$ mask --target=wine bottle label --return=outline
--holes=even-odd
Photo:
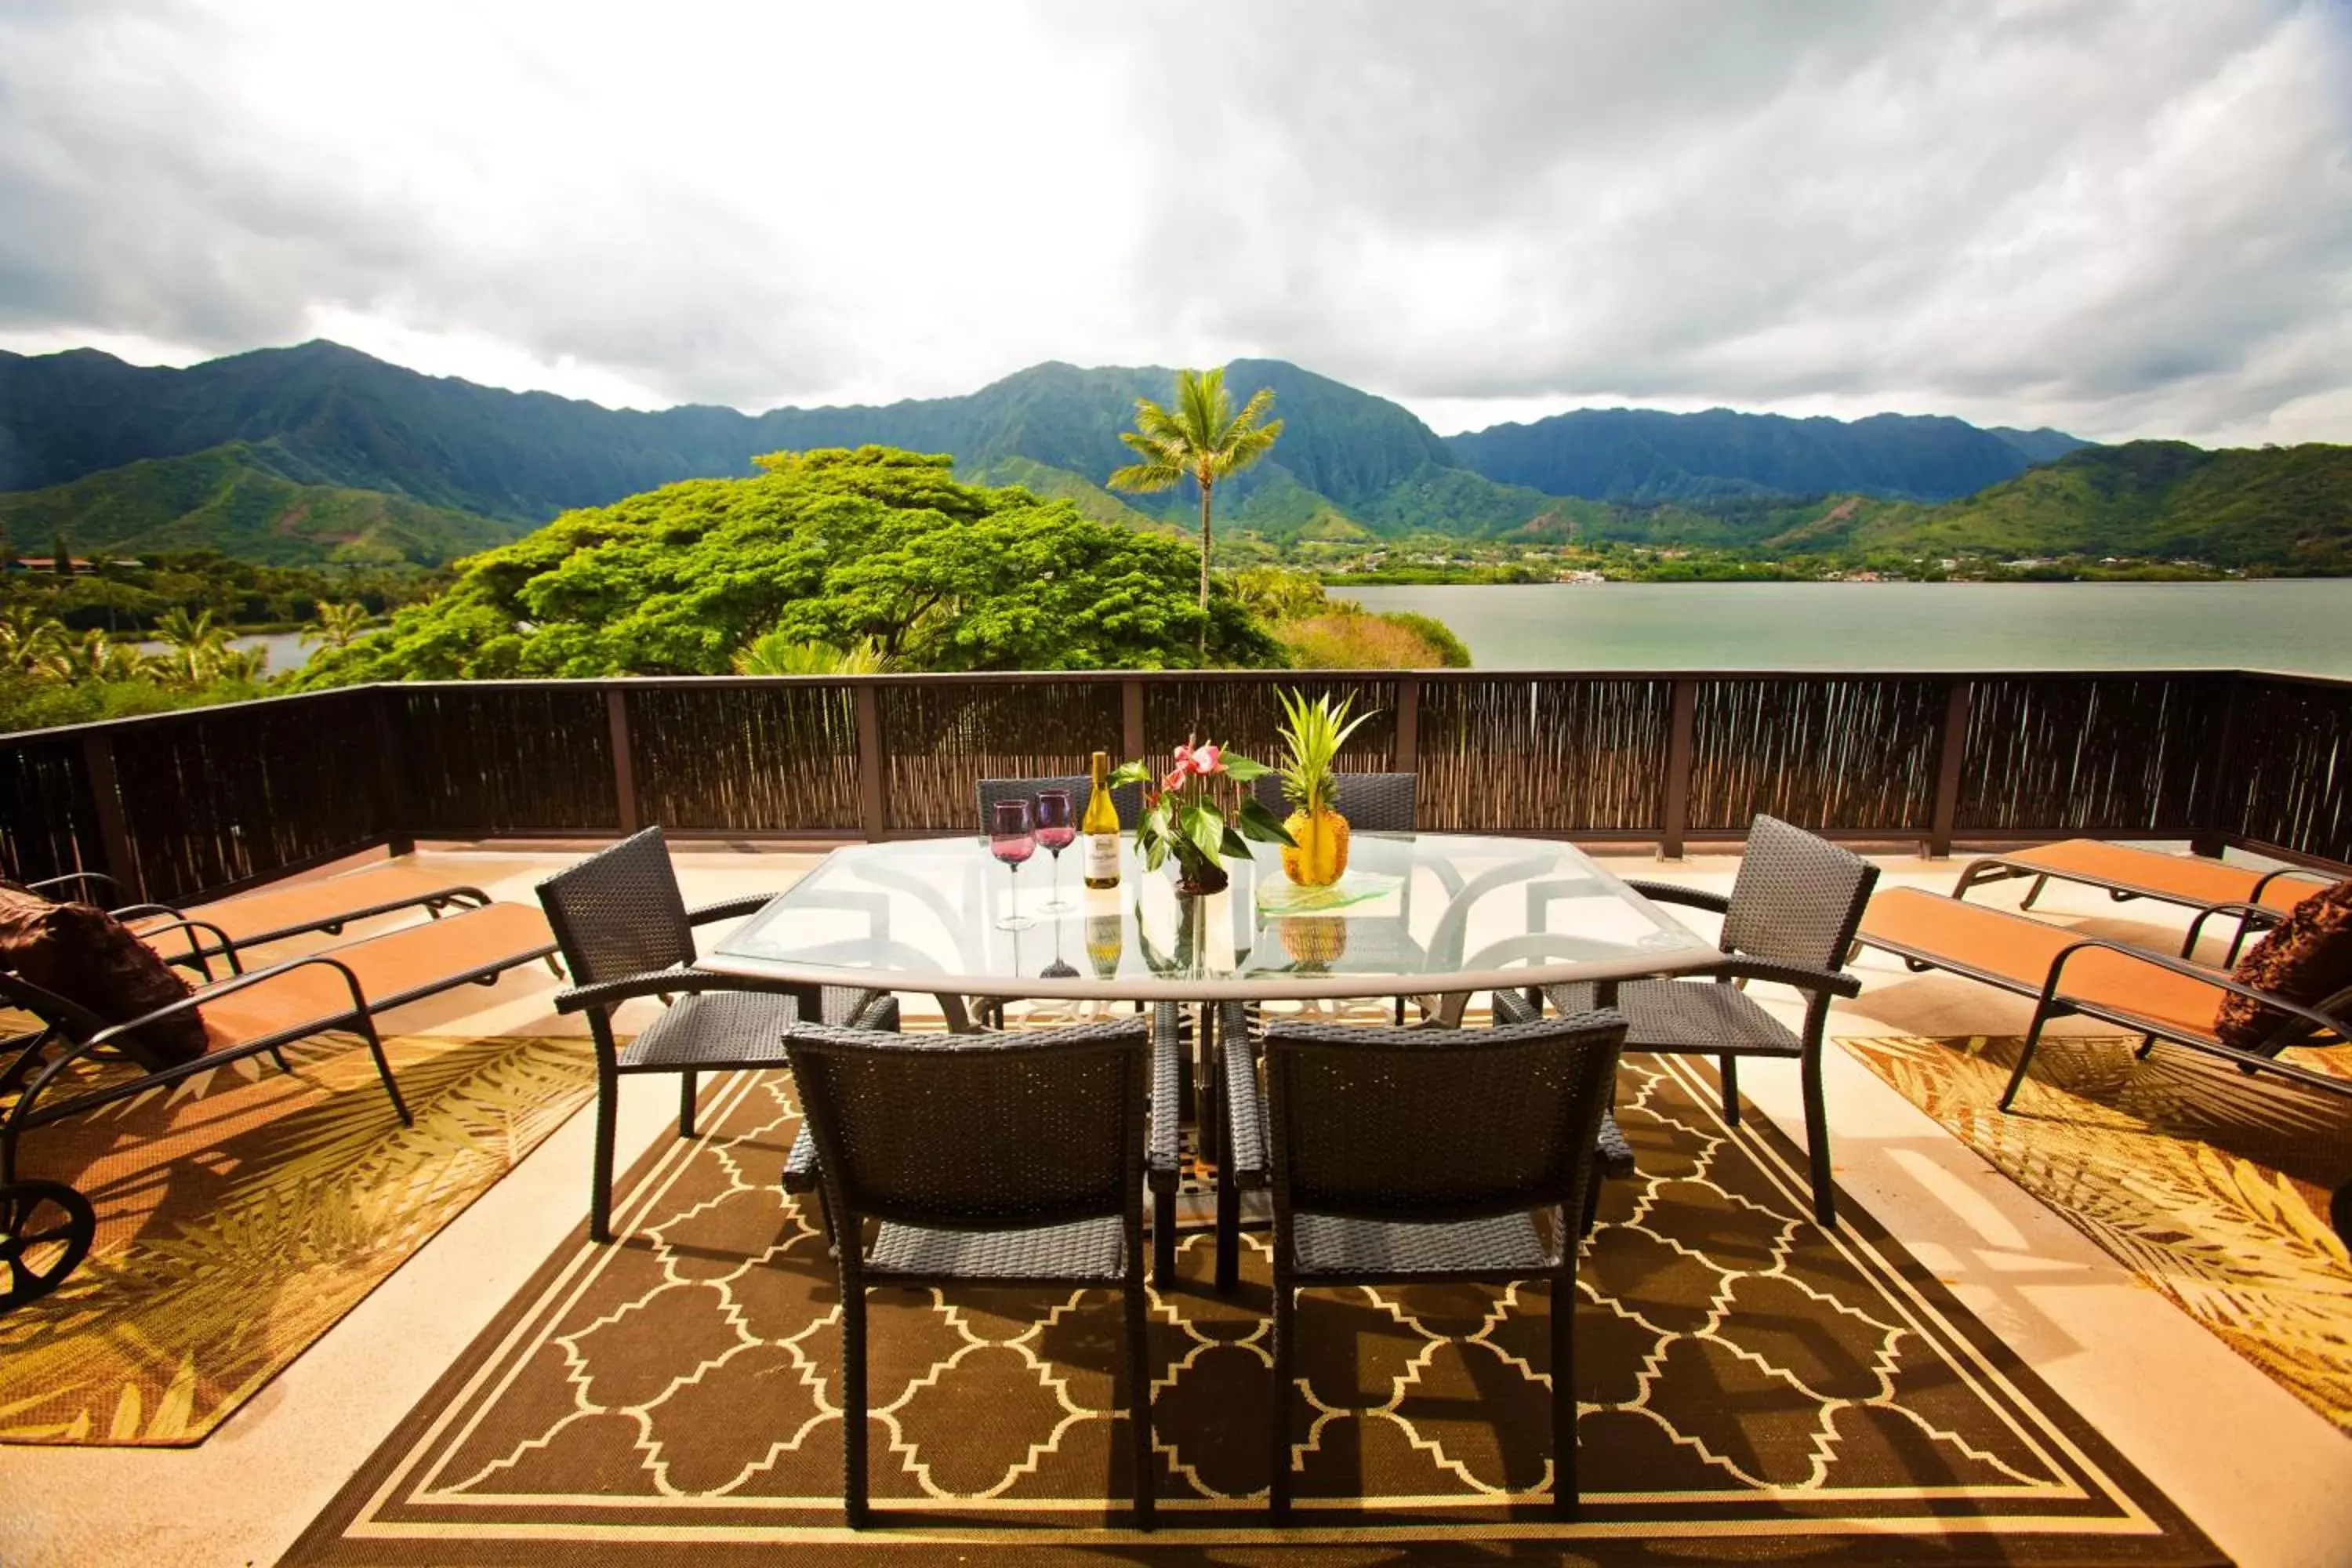
[[[1087,835],[1085,876],[1090,882],[1115,881],[1119,874],[1118,839],[1117,834],[1097,833]]]

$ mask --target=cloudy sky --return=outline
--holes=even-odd
[[[1284,358],[1400,399],[1445,432],[1588,405],[1942,414],[2110,438],[2174,435],[2212,443],[2352,439],[2352,5],[2344,0],[1890,0],[1886,3],[1196,0],[1177,11],[1099,4],[583,5],[0,0],[0,346],[32,353],[86,343],[159,363],[325,336],[422,370],[634,405],[869,401],[961,392],[1033,362],[1206,363],[1245,353]]]

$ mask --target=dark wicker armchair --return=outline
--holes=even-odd
[[[1290,1500],[1297,1290],[1313,1286],[1374,1283],[1550,1281],[1555,1512],[1572,1519],[1577,1508],[1573,1333],[1579,1234],[1567,1216],[1582,1210],[1593,1171],[1592,1153],[1626,1028],[1622,1018],[1607,1013],[1465,1031],[1273,1024],[1265,1034],[1275,1224],[1271,1511],[1285,1518]]]
[[[1877,868],[1853,854],[1779,819],[1760,815],[1753,822],[1732,893],[1727,897],[1664,883],[1635,879],[1628,884],[1651,900],[1712,910],[1724,916],[1720,944],[1727,958],[1700,977],[1642,981],[1615,985],[1613,997],[1590,984],[1551,986],[1545,993],[1560,1014],[1576,1014],[1603,1002],[1622,1011],[1630,1023],[1626,1049],[1718,1057],[1726,1121],[1736,1126],[1739,1116],[1737,1064],[1741,1057],[1796,1058],[1800,1065],[1816,1215],[1824,1226],[1836,1223],[1821,1064],[1831,998],[1858,995],[1861,983],[1842,969],[1878,876]],[[1806,994],[1807,1010],[1801,1035],[1791,1032],[1733,983],[1759,980],[1789,985]]]
[[[845,1514],[853,1527],[868,1521],[866,1289],[871,1286],[1071,1284],[1118,1289],[1123,1296],[1137,1524],[1151,1525],[1154,1472],[1142,1244],[1142,1192],[1147,1161],[1148,1024],[1134,1019],[1013,1035],[955,1036],[924,1042],[889,1034],[796,1023],[784,1036],[807,1123],[814,1131],[840,1278]]]
[[[658,825],[646,829],[542,881],[536,889],[574,983],[555,998],[557,1012],[587,1012],[598,1065],[597,1114],[592,1181],[590,1233],[599,1244],[611,1240],[610,1204],[619,1079],[629,1074],[674,1073],[680,1077],[679,1137],[692,1137],[699,1072],[785,1066],[782,1032],[807,1012],[827,1022],[897,1029],[896,998],[858,989],[803,985],[696,971],[694,926],[748,916],[768,902],[771,893],[737,898],[688,911]],[[646,1030],[620,1047],[611,1027],[613,1009],[630,998],[656,995],[675,1000]]]

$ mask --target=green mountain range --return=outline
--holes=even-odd
[[[866,406],[777,409],[757,416],[702,405],[642,413],[423,375],[331,343],[316,342],[173,369],[140,368],[94,351],[0,358],[0,521],[21,549],[41,548],[60,530],[81,550],[219,548],[260,560],[446,559],[523,532],[566,509],[607,503],[683,478],[749,474],[756,453],[871,444],[954,454],[959,477],[1069,499],[1092,516],[1150,531],[1185,530],[1196,505],[1190,494],[1113,495],[1102,481],[1129,456],[1118,440],[1138,396],[1167,397],[1170,369],[1037,364],[966,395]],[[1271,386],[1286,431],[1267,459],[1219,489],[1227,536],[1359,542],[1421,536],[1707,545],[1770,552],[1899,550],[2191,555],[2226,564],[2325,571],[2343,557],[2341,447],[2211,453],[2165,442],[2090,449],[2057,430],[1982,429],[1957,420],[1886,415],[1852,421],[1592,409],[1444,439],[1399,405],[1277,360],[1238,360],[1227,371],[1238,392]]]

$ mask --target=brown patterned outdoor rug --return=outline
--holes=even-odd
[[[402,1128],[357,1037],[329,1037],[286,1048],[291,1074],[253,1058],[26,1134],[22,1173],[72,1183],[99,1211],[93,1252],[57,1293],[0,1317],[0,1441],[62,1445],[190,1446],[200,1441],[548,1135],[593,1092],[594,1063],[584,1038],[410,1037],[384,1042],[416,1124]]]
[[[1641,1153],[1642,1177],[1612,1186],[1585,1272],[1579,1331],[1585,1519],[1565,1526],[1542,1516],[1549,1480],[1547,1291],[1458,1287],[1317,1291],[1305,1300],[1290,1436],[1302,1465],[1297,1528],[1269,1531],[1262,1510],[1269,1468],[1266,1253],[1255,1235],[1241,1292],[1222,1300],[1206,1288],[1211,1238],[1185,1238],[1186,1287],[1155,1302],[1153,1352],[1162,1529],[1129,1532],[1118,1307],[1110,1293],[877,1290],[871,1317],[874,1494],[882,1527],[856,1534],[840,1527],[837,1300],[832,1265],[775,1185],[795,1125],[786,1074],[731,1077],[710,1087],[703,1141],[662,1140],[630,1176],[616,1246],[563,1246],[371,1458],[288,1555],[289,1564],[827,1563],[869,1552],[922,1563],[1027,1563],[1084,1553],[1142,1562],[1520,1560],[1649,1563],[1771,1559],[1847,1563],[2179,1563],[2219,1561],[2209,1542],[1854,1205],[1842,1232],[1814,1228],[1795,1151],[1759,1122],[1727,1131],[1700,1068],[1636,1057],[1624,1067],[1618,1114]]]
[[[2227,1062],[2161,1045],[2145,1063],[2134,1059],[2135,1037],[2045,1037],[2011,1114],[1996,1106],[2022,1042],[2015,1037],[1934,1038],[1844,1038],[1845,1047],[1922,1110],[2297,1396],[2352,1435],[2352,1261],[2326,1219],[2331,1192],[2352,1178],[2352,1100],[2264,1077],[2249,1078]],[[2352,1072],[2341,1049],[2292,1051],[2289,1059],[2324,1072]]]

